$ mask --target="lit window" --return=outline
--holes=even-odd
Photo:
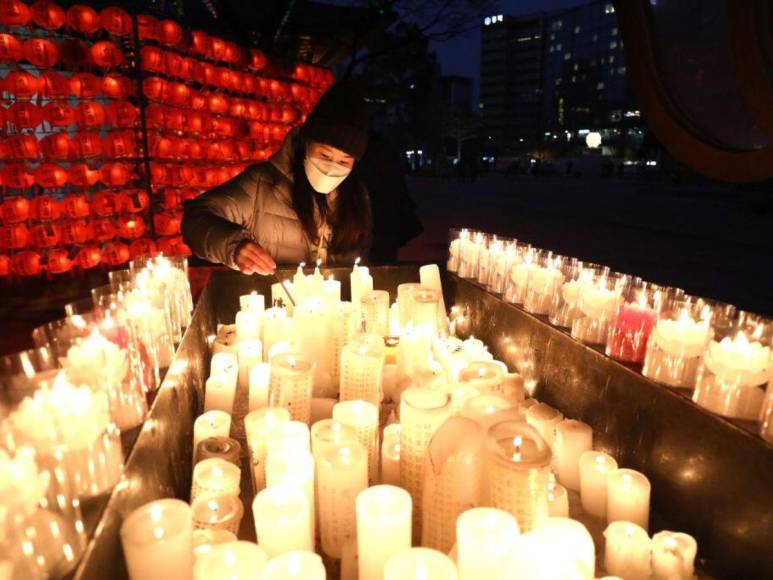
[[[616,41],[612,41],[610,44],[610,49],[614,49],[617,48],[617,43]]]
[[[606,57],[601,57],[601,64],[605,64],[606,62]]]
[[[618,73],[618,74],[623,75],[626,73],[626,67],[624,66],[622,66],[617,69]]]
[[[564,54],[564,60],[570,60],[571,58],[571,52],[568,52]]]
[[[574,74],[571,79],[573,84],[574,83],[576,82],[576,77]]]
[[[554,47],[552,44],[549,48],[549,52],[552,53],[554,52]]]
[[[605,6],[604,10],[605,14],[613,14],[615,13],[615,9],[613,4],[611,3],[606,3]]]
[[[556,34],[552,33],[550,35],[550,41],[555,40],[555,35]]]
[[[604,89],[604,82],[598,82],[596,86],[597,90],[601,90]]]
[[[614,55],[610,55],[609,60],[609,64],[613,64],[615,61],[615,57]]]
[[[556,46],[556,50],[559,51],[561,51],[562,47],[562,44],[560,43]]]
[[[491,23],[491,19],[490,17],[486,17],[484,20],[484,24],[485,26],[489,26]]]
[[[619,32],[619,31],[618,27],[614,27],[612,30],[612,34],[613,36],[617,36]]]
[[[579,66],[576,62],[573,67],[573,70],[576,71],[579,69]]]
[[[581,29],[579,25],[576,25],[574,28],[574,32],[575,34],[579,33]]]
[[[559,19],[556,23],[558,29],[561,29],[563,23],[561,19]]]
[[[560,85],[562,80],[560,77],[558,78],[556,78],[554,82],[555,82],[555,85]]]

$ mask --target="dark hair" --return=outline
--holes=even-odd
[[[315,245],[319,243],[319,232],[314,217],[314,208],[318,208],[320,216],[326,219],[332,230],[332,237],[328,246],[328,251],[331,255],[348,253],[362,246],[370,229],[370,212],[366,192],[359,177],[356,161],[352,173],[338,186],[335,210],[332,214],[328,205],[328,195],[315,192],[308,180],[304,167],[307,139],[299,134],[292,161],[293,183],[291,194],[292,206],[298,216],[304,233],[309,242]]]

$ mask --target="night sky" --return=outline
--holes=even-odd
[[[480,28],[476,28],[466,35],[443,43],[434,43],[433,48],[437,53],[444,75],[454,74],[473,77],[475,81],[474,100],[477,102],[480,61]],[[586,3],[582,0],[500,0],[498,10],[492,11],[492,15],[499,13],[513,15],[526,14],[541,11],[550,11],[574,6]]]

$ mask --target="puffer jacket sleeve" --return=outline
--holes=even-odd
[[[234,268],[234,252],[238,244],[244,240],[253,238],[253,231],[259,174],[259,166],[251,166],[240,174],[185,204],[182,225],[183,238],[194,254],[208,261],[221,263]]]

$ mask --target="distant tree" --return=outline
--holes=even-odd
[[[453,107],[443,113],[443,137],[444,141],[452,143],[455,151],[455,155],[457,159],[461,157],[462,149],[464,143],[477,138],[481,127],[481,122],[479,116],[470,111],[463,110],[457,107]]]

